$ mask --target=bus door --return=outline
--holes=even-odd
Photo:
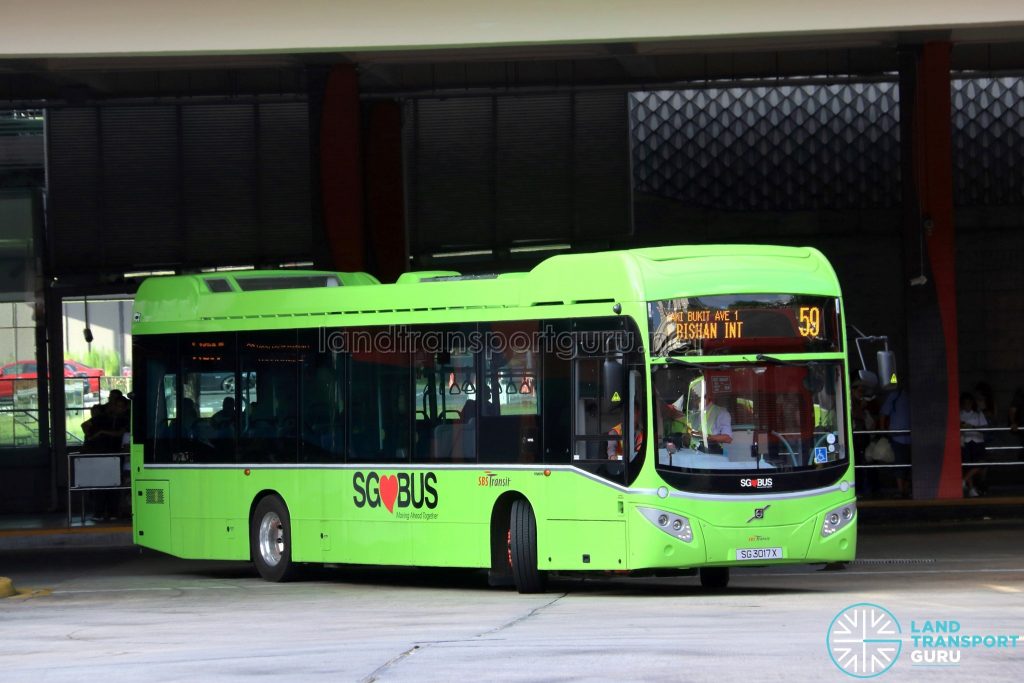
[[[623,485],[634,479],[640,468],[646,442],[646,406],[642,366],[629,363],[624,354],[611,354],[601,357],[577,358],[574,363],[574,438],[573,465]]]

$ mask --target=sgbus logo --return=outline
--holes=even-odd
[[[374,508],[384,506],[390,514],[394,512],[395,507],[420,509],[424,507],[434,510],[438,503],[438,493],[435,487],[437,480],[434,472],[419,473],[399,473],[395,475],[381,475],[373,471],[366,473],[358,471],[353,474],[354,504],[359,508],[367,507]]]
[[[740,479],[740,486],[744,488],[755,488],[759,489],[764,488],[773,488],[773,479],[769,477],[767,478],[744,478]]]

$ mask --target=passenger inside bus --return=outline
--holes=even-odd
[[[607,434],[614,438],[608,441],[607,450],[607,457],[612,460],[623,460],[623,443],[627,437],[623,432],[623,423],[619,422]],[[642,450],[644,439],[642,404],[638,400],[633,407],[634,438],[633,451],[631,461]]]
[[[215,413],[210,419],[210,424],[220,437],[229,437],[233,429],[235,416],[235,399],[229,396],[223,399],[221,410]]]

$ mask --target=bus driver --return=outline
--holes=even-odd
[[[700,414],[700,424],[695,426],[691,425],[688,429],[689,436],[696,449],[713,454],[724,454],[723,446],[732,442],[732,416],[728,409],[719,405],[716,401],[720,400],[705,393],[705,408]],[[666,404],[665,415],[666,421],[676,424],[685,423],[686,419],[685,407],[687,394],[683,395],[673,403]],[[665,444],[670,453],[677,450],[669,439]]]

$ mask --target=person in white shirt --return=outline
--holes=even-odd
[[[961,406],[960,417],[962,458],[964,463],[975,463],[982,462],[985,454],[984,437],[982,432],[968,429],[988,427],[988,423],[984,415],[978,408],[976,400],[971,393],[966,392],[961,394]],[[967,497],[979,497],[978,485],[984,485],[983,479],[984,471],[981,467],[968,468],[964,475],[963,484],[964,492]]]

